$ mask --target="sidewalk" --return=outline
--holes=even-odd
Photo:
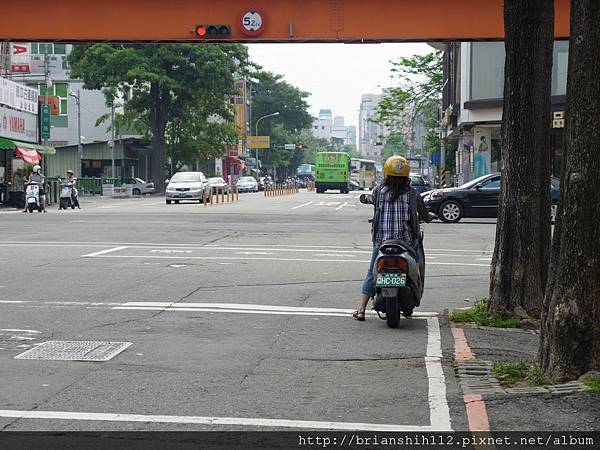
[[[463,391],[471,431],[485,431],[486,421],[490,431],[551,431],[600,431],[600,394],[586,392],[588,387],[578,381],[561,385],[540,386],[516,385],[512,387],[503,387],[493,375],[491,369],[493,361],[525,361],[531,364],[535,359],[539,343],[539,331],[482,327],[465,324],[452,324],[455,346],[454,364],[456,376]],[[466,347],[461,344],[461,335],[465,337]]]

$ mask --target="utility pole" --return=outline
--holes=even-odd
[[[78,141],[78,157],[79,163],[77,173],[78,176],[82,176],[82,159],[83,153],[81,131],[81,107],[80,90],[79,88],[76,94],[72,91],[70,91],[69,95],[74,98],[77,106]]]
[[[51,44],[46,44],[44,55],[44,62],[45,84],[45,105],[46,105],[45,109],[49,109],[49,94],[50,96],[49,87],[51,86],[49,65],[48,46]],[[47,162],[45,156],[43,159],[43,172],[46,176],[47,166]],[[49,136],[51,131],[51,126],[49,126],[48,131],[48,138],[44,139],[44,145],[48,145]],[[48,117],[48,121],[50,122],[50,117]]]
[[[111,170],[111,175],[113,179],[116,177],[115,166],[115,140],[114,117],[115,111],[114,98],[113,94],[111,105],[111,165],[112,163]]]

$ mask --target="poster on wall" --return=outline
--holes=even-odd
[[[473,173],[474,179],[491,173],[491,135],[492,129],[488,127],[474,127],[473,131],[474,139],[474,163],[473,165],[474,169]]]
[[[464,129],[459,139],[459,143],[461,151],[461,159],[460,163],[463,183],[472,179],[471,160],[471,151],[473,147],[473,135],[471,131],[467,129]]]

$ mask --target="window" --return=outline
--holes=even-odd
[[[35,55],[36,54],[51,54],[66,55],[66,44],[62,43],[31,43],[31,53]]]
[[[503,42],[475,42],[471,44],[471,100],[503,98],[504,72],[505,50]]]
[[[569,41],[558,41],[554,43],[553,58],[552,80],[551,95],[566,95],[566,87],[568,63],[568,51]]]
[[[484,184],[483,188],[486,189],[500,189],[501,185],[501,178],[494,178]]]

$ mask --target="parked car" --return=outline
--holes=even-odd
[[[236,186],[239,192],[258,192],[258,184],[256,180],[252,177],[245,176],[240,178],[236,183]]]
[[[499,172],[480,177],[458,187],[435,190],[421,194],[424,201],[429,211],[437,215],[442,221],[454,223],[459,221],[463,218],[496,218],[501,184],[501,176]],[[556,210],[560,195],[560,183],[559,179],[552,177],[550,181],[551,187],[551,219],[554,223]]]
[[[228,185],[222,177],[210,177],[212,178],[208,178],[208,184],[209,184],[211,188],[213,193],[219,193],[224,190],[225,194],[229,193],[229,187]]]
[[[151,182],[147,182],[142,179],[135,177],[130,178],[125,178],[123,184],[124,187],[131,187],[133,195],[140,195],[151,194],[155,192],[154,184]]]
[[[210,191],[210,186],[207,179],[202,172],[177,172],[168,182],[165,194],[166,203],[170,205],[172,201],[178,204],[181,200],[199,201],[201,203],[209,197]]]
[[[432,188],[431,187],[428,181],[426,181],[424,177],[422,175],[418,174],[410,174],[409,176],[411,181],[411,185],[415,190],[417,193],[421,194],[424,192],[428,191]]]

